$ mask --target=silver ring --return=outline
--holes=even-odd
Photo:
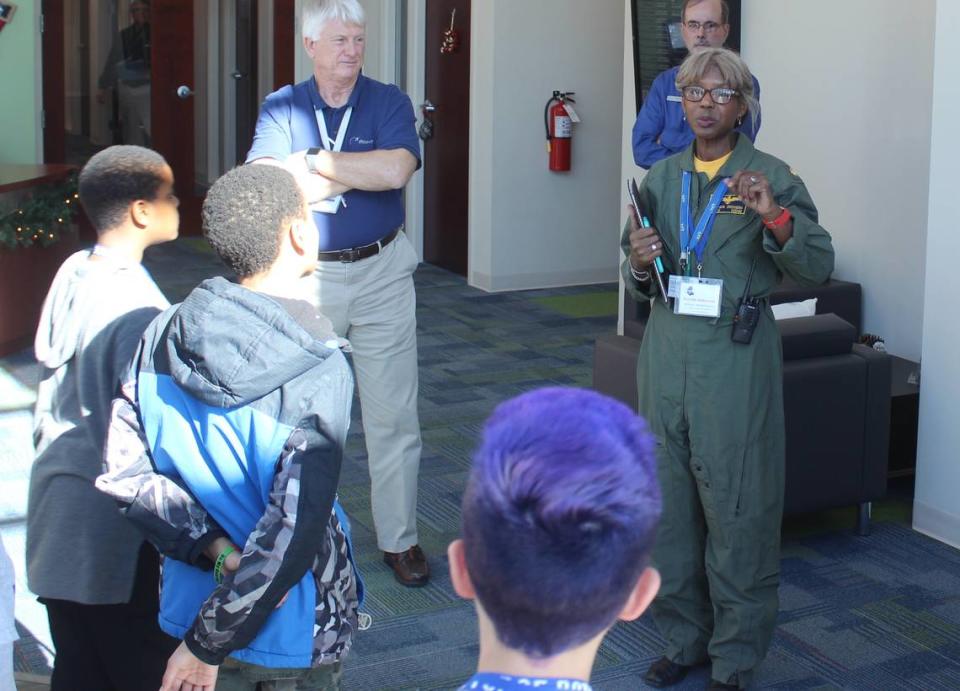
[[[758,182],[758,178],[754,176],[751,176],[750,179],[751,183],[755,183],[754,184]]]

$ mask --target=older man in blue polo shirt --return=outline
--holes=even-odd
[[[419,261],[403,230],[404,214],[401,191],[421,162],[412,101],[395,86],[381,83],[360,74],[364,59],[365,15],[357,0],[308,0],[301,11],[303,44],[313,63],[313,78],[270,94],[263,105],[247,162],[283,165],[296,175],[308,198],[320,233],[319,264],[314,276],[318,308],[333,322],[336,332],[350,340],[360,398],[372,486],[372,510],[380,548],[400,584],[422,586],[430,579],[427,558],[417,543],[416,506],[421,443],[417,406],[418,372],[413,274]]]
[[[681,94],[675,85],[678,67],[673,67],[662,72],[656,77],[636,119],[632,134],[632,145],[635,163],[645,169],[649,169],[654,163],[686,149],[694,139],[694,135],[683,114]],[[681,33],[688,51],[693,52],[705,47],[723,47],[729,34],[729,8],[726,0],[685,0],[681,8]],[[738,126],[737,130],[755,140],[761,124],[759,111],[754,122],[747,116]],[[760,101],[760,85],[754,76],[754,96]]]

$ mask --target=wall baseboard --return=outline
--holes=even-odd
[[[923,503],[915,501],[913,508],[913,529],[923,534],[956,548],[960,549],[960,515],[951,514]]]
[[[616,284],[619,275],[618,266],[573,271],[517,274],[492,276],[476,271],[468,271],[468,285],[489,292],[499,292],[551,288],[611,283]]]

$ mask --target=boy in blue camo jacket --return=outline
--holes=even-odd
[[[244,166],[227,173],[210,188],[203,210],[204,236],[238,277],[237,284],[221,278],[209,279],[150,325],[114,405],[106,448],[107,473],[99,478],[97,487],[116,498],[125,513],[164,554],[160,627],[183,642],[168,662],[162,689],[327,689],[339,688],[340,666],[355,633],[362,588],[351,558],[346,517],[335,500],[355,381],[328,320],[305,301],[297,300],[300,279],[314,270],[319,237],[301,192],[290,173],[273,166]],[[239,560],[228,545],[213,563],[203,555],[211,541],[226,538],[239,547]]]

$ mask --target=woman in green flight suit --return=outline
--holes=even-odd
[[[645,332],[638,362],[639,409],[659,439],[659,469],[664,511],[653,560],[664,581],[653,609],[654,618],[667,643],[664,656],[652,664],[644,679],[658,688],[679,682],[691,667],[711,662],[711,689],[747,687],[765,655],[773,632],[778,606],[780,521],[782,516],[785,455],[780,338],[766,298],[784,273],[802,284],[824,283],[833,269],[834,254],[829,234],[817,223],[818,213],[802,181],[785,163],[754,148],[735,128],[756,109],[750,70],[736,54],[724,49],[703,49],[685,59],[677,78],[685,115],[697,138],[688,150],[656,164],[645,177],[638,202],[653,226],[645,229],[633,215],[622,236],[626,288],[638,299],[657,296],[652,263],[661,256],[676,293],[669,306],[656,297]],[[747,295],[758,300],[759,318],[749,344],[732,341],[734,315],[752,274]]]

